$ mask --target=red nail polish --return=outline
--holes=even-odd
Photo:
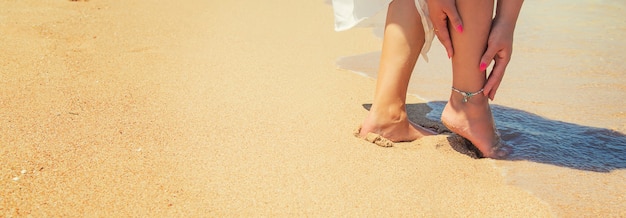
[[[462,25],[458,25],[456,28],[458,32],[462,33],[463,31],[463,26]]]
[[[487,66],[484,62],[481,62],[480,65],[480,70],[482,71],[486,70]]]

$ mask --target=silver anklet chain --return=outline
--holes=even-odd
[[[474,96],[483,92],[485,90],[483,89],[478,90],[480,91],[474,92],[465,92],[457,89],[453,87],[451,87],[452,90],[462,95],[463,95],[463,101],[464,103],[468,101],[468,99]]]

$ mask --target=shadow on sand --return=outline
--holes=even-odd
[[[549,119],[524,111],[504,106],[492,105],[495,121],[502,138],[507,144],[513,147],[513,154],[507,159],[511,161],[524,160],[570,168],[598,172],[609,172],[613,170],[626,168],[626,134],[607,129],[586,126]],[[446,102],[442,101],[433,101],[435,102],[412,104],[406,105],[410,120],[440,133],[451,134],[448,138],[453,149],[459,152],[475,158],[477,157],[477,149],[468,141],[446,129],[440,122],[441,113]],[[369,110],[372,104],[364,104],[363,107]]]

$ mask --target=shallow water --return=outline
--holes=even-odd
[[[509,66],[504,80],[492,105],[496,123],[504,140],[515,148],[510,161],[494,161],[496,168],[502,171],[509,183],[524,188],[549,204],[558,216],[592,216],[600,214],[626,215],[626,123],[626,20],[622,17],[626,12],[626,2],[597,0],[545,1],[526,1],[517,25],[513,59]],[[428,101],[433,110],[427,117],[438,121],[445,101],[450,94],[451,74],[450,64],[443,49],[436,41],[429,54],[430,63],[419,61],[410,84],[409,92]],[[370,53],[341,58],[338,62],[339,67],[375,77],[378,66],[379,50]]]
[[[614,170],[626,169],[626,135],[619,132],[602,128],[592,127],[550,119],[520,110],[500,105],[492,105],[495,120],[503,140],[514,147],[514,152],[507,159],[513,161],[523,160],[554,165],[573,169],[597,172],[610,172]],[[430,119],[438,121],[446,102],[437,101],[427,103],[433,110],[426,116]]]

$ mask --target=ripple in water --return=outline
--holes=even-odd
[[[524,160],[582,170],[598,172],[609,172],[613,170],[626,168],[626,135],[619,132],[607,129],[586,126],[549,119],[524,111],[504,106],[492,105],[496,125],[504,141],[515,150],[508,160]],[[430,120],[439,120],[446,102],[438,101],[427,104],[433,109],[427,116]]]

